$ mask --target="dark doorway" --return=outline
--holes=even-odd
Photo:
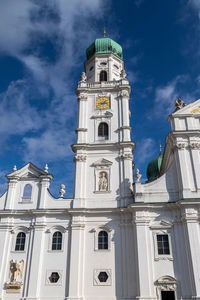
[[[175,300],[175,295],[174,291],[161,291],[161,299],[164,300]]]

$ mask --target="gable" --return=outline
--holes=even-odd
[[[18,170],[16,170],[6,176],[9,180],[10,179],[14,177],[17,177],[19,179],[39,179],[40,176],[45,176],[50,175],[51,177],[53,176],[47,173],[49,172],[46,172],[41,169],[37,167],[33,164],[29,162],[25,166]]]
[[[176,117],[177,115],[177,117],[181,115],[193,115],[200,114],[200,99],[198,100],[196,100],[196,101],[189,104],[180,109],[179,109],[172,114],[172,116]]]

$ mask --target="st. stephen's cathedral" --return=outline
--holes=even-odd
[[[30,163],[19,169],[14,167],[13,172],[7,175],[8,189],[0,198],[0,300],[155,300],[183,300],[200,299],[200,122],[200,100],[187,105],[179,98],[175,104],[175,109],[168,118],[171,125],[171,131],[167,136],[164,152],[150,162],[147,168],[148,182],[142,183],[139,169],[133,170],[133,152],[135,144],[130,137],[131,130],[129,105],[130,85],[126,76],[121,45],[109,38],[96,39],[86,50],[85,72],[82,73],[77,89],[78,120],[76,144],[72,145],[75,166],[74,189],[73,199],[64,198],[65,186],[61,185],[59,198],[53,197],[49,191],[52,176],[48,171],[48,165],[42,170]]]

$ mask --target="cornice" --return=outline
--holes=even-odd
[[[129,142],[110,143],[101,143],[85,144],[87,143],[79,144],[72,144],[71,147],[74,153],[75,152],[78,150],[87,150],[94,149],[92,150],[103,149],[108,149],[116,147],[114,148],[120,149],[126,147],[131,147],[132,151],[135,147],[135,143],[131,141],[127,141]]]

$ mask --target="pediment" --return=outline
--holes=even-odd
[[[47,173],[41,169],[37,167],[33,164],[29,162],[25,166],[18,170],[14,171],[6,176],[9,179],[13,178],[13,177],[21,179],[39,179],[39,177],[43,175],[44,176],[50,175],[51,174]]]
[[[155,229],[166,229],[171,228],[173,224],[169,221],[163,220],[159,220],[161,221],[151,223],[150,228]]]
[[[112,164],[112,162],[103,158],[104,159],[100,159],[93,163],[93,166],[111,166]]]
[[[198,100],[196,100],[196,101],[189,104],[179,109],[172,114],[175,118],[175,116],[179,117],[181,115],[196,115],[200,114],[200,99]]]

